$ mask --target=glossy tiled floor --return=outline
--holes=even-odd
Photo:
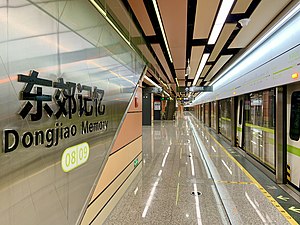
[[[210,133],[190,115],[186,114],[185,116],[174,121],[166,121],[156,122],[151,126],[143,126],[143,167],[141,172],[107,219],[105,224],[199,224],[248,224],[278,224],[283,225],[289,223],[282,214],[265,196],[254,181],[248,177],[237,164],[216,141]],[[201,195],[193,195],[197,192]]]

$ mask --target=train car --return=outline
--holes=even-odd
[[[275,89],[274,88],[270,89],[247,94],[239,97],[238,106],[236,111],[237,115],[237,127],[236,131],[237,141],[237,146],[244,150],[272,171],[275,171],[275,102]]]
[[[287,178],[291,183],[299,188],[300,186],[300,139],[299,141],[300,133],[300,82],[296,82],[298,83],[292,84],[287,86],[287,132],[286,130],[287,136]]]
[[[211,93],[202,93],[198,95],[192,105],[199,105],[211,104],[211,109],[208,115],[203,115],[203,118],[210,118],[212,127],[235,146],[240,148],[274,174],[274,178],[280,171],[277,167],[284,167],[285,180],[293,185],[296,189],[300,190],[300,76],[300,43],[299,39],[300,31],[300,14],[292,8],[281,25],[273,24],[261,37],[261,39],[249,46],[248,50],[241,55],[239,59],[231,63],[231,66],[224,68],[221,74],[217,74],[215,79],[212,83],[214,91]],[[282,148],[286,155],[286,159],[282,165],[278,164],[279,151],[278,148]],[[276,145],[280,141],[275,138],[282,132],[283,145],[280,144]],[[277,118],[280,109],[283,109],[285,117]],[[216,115],[215,113],[214,103],[219,111]],[[279,96],[283,97],[279,102]],[[282,119],[282,125],[280,125]]]

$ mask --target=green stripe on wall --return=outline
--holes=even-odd
[[[229,118],[221,117],[221,120],[230,121],[232,120]]]
[[[278,71],[274,72],[273,74],[275,75],[282,72],[290,69],[294,67],[292,66],[288,66],[290,67],[287,67]]]
[[[296,155],[300,157],[300,149],[296,147],[289,145],[287,145],[287,151],[292,154]]]
[[[251,123],[246,123],[246,126],[249,127],[257,129],[264,131],[268,133],[270,133],[274,134],[275,133],[274,129],[269,129],[271,128],[262,127],[257,125],[249,124]]]

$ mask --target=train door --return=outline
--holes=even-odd
[[[243,136],[244,118],[244,96],[239,96],[238,99],[237,116],[236,132],[236,136],[237,146],[241,148],[243,147]]]
[[[300,84],[299,82],[295,84],[288,85],[287,90],[287,179],[294,185],[300,189],[300,139],[299,141],[300,135]]]

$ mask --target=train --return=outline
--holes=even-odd
[[[300,191],[300,70],[300,15],[298,6],[290,10],[280,22],[272,24],[266,32],[242,54],[231,65],[223,69],[210,85],[213,86],[213,92],[201,92],[190,105],[194,108],[194,115],[207,126],[211,127],[215,132],[220,134],[234,146],[240,149],[273,175],[276,181],[280,172],[283,176],[282,181],[291,184],[296,190]]]

